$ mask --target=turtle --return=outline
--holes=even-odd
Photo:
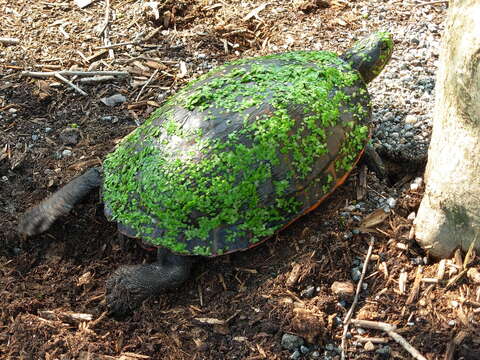
[[[106,156],[102,166],[89,169],[24,214],[19,222],[18,232],[31,236],[46,231],[57,218],[66,214],[91,190],[100,188],[107,218],[117,222],[119,233],[142,241],[157,250],[156,261],[146,264],[119,267],[106,282],[106,301],[111,314],[120,316],[130,313],[148,297],[160,294],[185,282],[196,259],[200,257],[214,257],[252,248],[315,208],[339,186],[343,183],[364,152],[370,137],[369,122],[371,115],[370,99],[366,84],[378,75],[390,59],[394,47],[390,32],[380,31],[359,41],[341,55],[326,51],[293,51],[232,61],[213,69],[187,85],[168,99]]]

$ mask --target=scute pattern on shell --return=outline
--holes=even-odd
[[[151,244],[166,247],[176,253],[211,256],[248,248],[263,240],[313,207],[345,178],[368,140],[367,122],[370,116],[369,97],[364,83],[357,72],[333,53],[321,51],[300,51],[236,61],[219,67],[188,86],[171,98],[140,127],[124,139],[117,149],[104,162],[105,178],[103,194],[109,213],[126,229]]]

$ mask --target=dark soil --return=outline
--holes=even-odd
[[[403,294],[397,289],[400,272],[407,272],[409,284],[413,283],[417,266],[414,260],[426,256],[408,237],[410,222],[405,218],[419,205],[420,193],[411,192],[399,202],[398,208],[371,234],[350,234],[356,224],[338,215],[345,206],[356,202],[357,172],[326,203],[268,241],[249,251],[203,261],[196,266],[190,280],[177,290],[147,301],[132,315],[120,321],[105,315],[104,282],[118,266],[153,260],[154,256],[132,240],[124,246],[119,246],[115,225],[106,221],[98,194],[91,194],[67,216],[59,220],[44,234],[29,238],[20,237],[16,231],[18,220],[23,212],[88,168],[100,164],[105,155],[155,107],[146,99],[161,103],[157,88],[148,88],[139,107],[129,107],[133,102],[112,108],[104,106],[98,99],[115,93],[138,94],[138,89],[123,81],[85,87],[90,95],[84,98],[65,87],[50,87],[51,80],[34,80],[19,76],[19,71],[30,67],[42,57],[34,49],[43,45],[38,38],[24,57],[7,53],[0,81],[0,359],[288,359],[291,354],[280,346],[282,335],[287,332],[305,337],[312,352],[316,349],[324,356],[326,344],[340,345],[342,329],[339,319],[343,318],[352,301],[342,303],[331,291],[332,282],[350,280],[355,261],[363,262],[371,236],[375,238],[374,254],[354,317],[397,324],[405,338],[429,359],[443,359],[450,339],[462,329],[468,332],[464,342],[457,349],[454,359],[479,359],[479,314],[450,303],[454,300],[475,298],[474,287],[462,281],[450,289],[424,286],[416,302],[405,304],[411,289]],[[193,35],[181,50],[170,43],[160,51],[163,59],[177,63],[197,52],[212,53],[209,63],[222,62],[236,54],[222,54],[225,38],[245,54],[262,53],[260,40],[282,36],[275,29],[278,19],[273,15],[264,19],[269,26],[249,25],[242,36],[218,25],[201,43]],[[165,9],[175,13],[175,26],[179,30],[212,25],[213,14],[197,3],[178,2],[176,10],[166,1]],[[324,22],[333,21],[337,7],[324,8],[324,2],[310,1],[295,9],[307,24],[323,11]],[[43,13],[67,18],[70,8],[58,3],[58,7],[35,5],[31,11],[38,16]],[[164,94],[172,92],[189,78],[164,76],[156,82]],[[362,359],[383,358],[379,355],[349,342],[349,358]],[[80,139],[76,145],[64,145],[60,135],[66,129],[78,129]],[[409,356],[402,347],[390,340],[391,358],[405,359]],[[369,191],[382,193],[386,186],[368,174]],[[65,60],[52,63],[69,69],[74,48],[64,47]],[[92,320],[77,321],[67,314],[91,314]],[[434,277],[437,264],[425,266],[425,276]],[[197,58],[191,61],[193,69],[202,69],[204,61]],[[19,1],[17,11],[27,11],[31,2]],[[287,286],[293,268],[298,270],[298,279]],[[312,297],[305,297],[301,292],[312,286],[316,287]],[[364,336],[388,336],[370,329]],[[325,359],[339,358],[338,353],[327,351]],[[151,28],[164,26],[150,19],[146,24]],[[21,24],[9,24],[9,29],[21,31]],[[161,37],[157,42],[167,44],[170,39]],[[71,150],[72,156],[62,156],[63,150]],[[407,243],[407,248],[398,247],[397,243]],[[449,320],[456,320],[456,326],[448,325]],[[384,262],[389,274],[381,270]],[[61,57],[61,50],[51,58]]]

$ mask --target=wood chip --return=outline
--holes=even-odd
[[[374,343],[386,344],[390,341],[389,338],[383,337],[363,337],[359,335],[355,335],[355,340],[360,343],[365,343],[369,342]]]
[[[151,68],[156,69],[163,70],[167,69],[167,66],[164,64],[163,63],[151,60],[149,60],[145,62],[145,65]]]
[[[259,20],[260,20],[259,16],[258,15],[261,11],[265,9],[268,4],[269,3],[263,3],[248,13],[243,19],[245,21],[247,21],[254,17]]]
[[[75,5],[82,9],[88,6],[94,2],[96,0],[74,0]]]
[[[409,297],[407,299],[406,303],[407,305],[413,303],[413,301],[417,298],[419,291],[421,283],[423,271],[423,267],[422,266],[418,266],[417,268],[416,277],[413,284]]]
[[[118,359],[119,360],[131,360],[146,359],[150,359],[150,356],[144,355],[128,352],[123,352]]]
[[[12,38],[0,37],[0,43],[6,45],[15,45],[20,43],[20,40],[16,38]]]
[[[203,324],[214,325],[225,325],[227,321],[213,318],[195,318],[195,320],[196,320]]]
[[[91,273],[92,272],[86,272],[78,278],[77,283],[76,285],[79,286],[85,285],[91,282],[91,281],[93,277]]]
[[[292,267],[292,269],[286,281],[286,286],[289,288],[293,288],[296,284],[300,276],[301,270],[301,265],[297,263],[294,263]]]
[[[438,267],[436,277],[437,279],[441,280],[444,278],[446,266],[446,261],[447,260],[443,259],[438,263]]]
[[[349,298],[354,296],[355,294],[355,288],[354,284],[350,281],[336,281],[331,285],[331,289],[334,294],[339,296],[343,298]]]
[[[58,311],[38,310],[38,314],[42,317],[49,320],[55,320],[70,323],[76,323],[86,321],[91,321],[94,317],[90,314],[83,313],[65,312]]]
[[[374,345],[371,341],[367,341],[364,346],[365,351],[366,351],[370,352],[375,350],[375,346]]]
[[[467,277],[475,284],[480,284],[480,272],[478,269],[474,268],[470,268],[467,272]]]
[[[403,271],[402,271],[399,276],[398,284],[400,293],[403,294],[406,292],[406,287],[408,276],[407,272]]]

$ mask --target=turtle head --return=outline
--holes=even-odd
[[[355,69],[359,71],[364,81],[367,83],[374,79],[382,70],[388,62],[390,60],[393,49],[393,43],[392,36],[389,32],[381,31],[373,34],[355,43],[353,47],[346,51],[341,57],[344,60],[350,64]]]

